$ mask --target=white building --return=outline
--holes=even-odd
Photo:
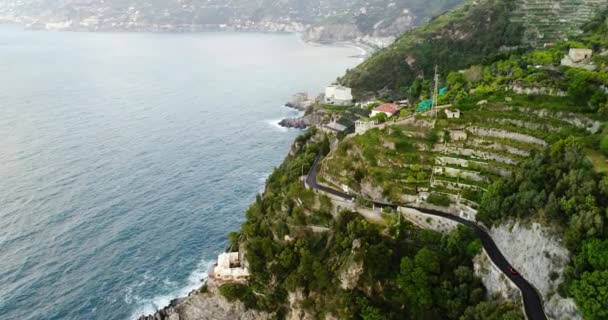
[[[381,113],[384,113],[387,117],[391,117],[402,109],[402,107],[396,104],[392,103],[385,103],[372,110],[370,117],[373,117]]]
[[[367,131],[373,128],[377,125],[377,121],[356,121],[355,124],[355,132],[357,135],[362,134],[363,134]]]
[[[333,105],[345,106],[352,105],[353,103],[352,89],[350,88],[335,84],[328,86],[325,90],[325,103]]]
[[[588,69],[589,70],[594,70],[596,67],[592,63],[593,50],[587,49],[571,48],[568,53],[561,61],[561,65],[572,67]]]
[[[249,278],[250,274],[248,268],[244,264],[240,256],[239,252],[233,252],[229,253],[223,253],[218,256],[218,264],[213,268],[213,273],[209,276],[215,280],[226,282],[246,282]]]

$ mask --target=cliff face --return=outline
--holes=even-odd
[[[243,303],[238,301],[230,302],[220,295],[216,286],[210,286],[203,290],[196,290],[190,293],[187,297],[174,300],[170,305],[154,314],[140,317],[139,320],[215,320],[219,319],[232,320],[259,320],[272,319],[270,314],[253,310],[247,310]]]
[[[331,42],[346,41],[358,38],[363,36],[363,33],[358,29],[356,25],[352,24],[329,24],[325,25],[320,25],[314,26],[306,30],[303,35],[303,38],[308,41],[324,43],[322,42]]]
[[[372,27],[367,30],[362,30],[360,26],[355,22],[335,23],[321,22],[307,28],[303,34],[303,38],[308,41],[323,43],[328,42],[354,41],[377,47],[385,47],[394,42],[397,36],[411,29],[415,26],[417,21],[416,17],[408,12],[390,21],[377,21]]]
[[[555,232],[537,223],[526,225],[516,222],[510,222],[491,229],[491,234],[497,245],[506,257],[518,271],[540,291],[545,301],[545,308],[548,315],[554,319],[582,319],[572,298],[563,298],[557,293],[558,287],[564,280],[564,271],[570,260],[571,254],[564,246],[560,238],[553,235]]]

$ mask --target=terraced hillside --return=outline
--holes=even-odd
[[[478,207],[483,193],[491,183],[516,171],[530,155],[543,149],[552,142],[571,136],[584,136],[598,132],[601,123],[584,114],[563,112],[527,103],[521,104],[527,97],[512,93],[506,96],[496,96],[491,99],[477,100],[473,98],[457,104],[462,116],[458,119],[447,119],[442,109],[435,118],[431,111],[406,117],[381,125],[362,134],[349,136],[322,162],[320,181],[335,188],[344,189],[377,201],[403,204],[443,197],[453,204],[464,204],[474,208]]]
[[[449,89],[438,100],[439,108],[426,111],[422,100],[428,99],[433,87],[432,81],[418,79],[406,88],[413,106],[380,124],[364,125],[336,145],[321,164],[318,179],[321,184],[350,193],[359,205],[374,201],[440,210],[486,224],[517,264],[543,294],[547,316],[557,319],[606,319],[608,312],[607,288],[608,264],[591,262],[606,254],[608,227],[605,214],[608,210],[608,40],[608,13],[604,12],[584,26],[585,33],[545,49],[513,52],[494,62],[447,73],[439,83]],[[581,52],[581,48],[591,48],[592,54],[577,64],[569,64],[565,57]],[[518,225],[535,226],[525,232]],[[510,244],[521,237],[516,248]]]
[[[517,23],[522,23],[526,28],[525,37],[525,41],[535,44],[540,44],[548,42],[559,41],[572,36],[581,34],[581,26],[590,20],[596,15],[598,11],[604,9],[608,4],[607,0],[517,0],[518,6],[511,20]]]
[[[377,201],[404,203],[425,199],[431,194],[443,194],[454,203],[465,202],[477,207],[483,193],[491,183],[516,171],[527,158],[555,142],[572,136],[583,137],[588,141],[595,139],[608,115],[607,98],[606,53],[601,49],[597,50],[593,66],[596,71],[564,67],[558,67],[561,59],[568,51],[573,42],[566,42],[549,49],[541,49],[524,54],[517,54],[485,66],[475,66],[463,71],[450,73],[442,83],[449,87],[449,92],[438,100],[445,105],[437,111],[415,112],[413,108],[361,135],[348,136],[322,163],[321,181],[333,186],[363,195]],[[608,49],[608,42],[598,34],[581,36],[576,45]],[[433,85],[425,81],[418,96],[427,95]],[[595,152],[589,152],[598,165],[604,167],[603,162]],[[448,119],[446,110],[456,111],[460,111],[458,117]]]

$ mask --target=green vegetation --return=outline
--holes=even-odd
[[[225,285],[220,287],[220,292],[231,301],[237,299],[243,301],[248,307],[277,313],[279,319],[287,314],[287,293],[297,291],[303,295],[302,308],[317,318],[330,314],[341,319],[459,319],[476,308],[486,308],[477,304],[488,304],[485,290],[479,279],[474,276],[471,258],[480,252],[480,243],[472,230],[462,227],[447,235],[419,229],[394,215],[387,215],[387,224],[371,224],[356,212],[336,211],[328,197],[319,196],[304,188],[299,180],[302,165],[308,169],[326,142],[326,138],[313,130],[297,139],[294,153],[269,177],[264,195],[258,197],[247,213],[247,219],[239,235],[230,237],[245,245],[252,276],[248,285]],[[501,317],[496,319],[523,319],[519,306],[506,304],[494,306],[515,317]],[[318,233],[306,228],[312,225],[328,226],[331,231]],[[347,276],[350,270],[356,270],[363,266],[359,274]],[[420,172],[420,167],[411,170]],[[401,146],[405,151],[409,147]]]
[[[602,138],[600,146],[600,150],[604,153],[604,155],[608,156],[608,134]]]
[[[605,34],[608,29],[605,13],[601,18],[592,22],[584,35],[548,48],[489,56],[484,52],[485,64],[471,65],[471,59],[465,63],[467,69],[462,72],[446,72],[446,82],[450,90],[440,99],[440,103],[451,104],[462,112],[459,119],[449,119],[441,112],[436,116],[427,112],[344,140],[323,163],[321,173],[332,186],[346,184],[352,190],[372,199],[403,203],[405,195],[417,195],[421,189],[431,192],[427,202],[442,206],[450,205],[450,194],[479,203],[478,219],[489,225],[499,224],[511,219],[540,222],[554,227],[564,238],[564,243],[574,256],[565,273],[559,294],[573,298],[586,319],[606,319],[608,307],[608,161],[608,131],[602,129],[608,120],[608,59],[595,57],[596,71],[558,66],[561,59],[571,47],[592,48],[596,54],[608,49]],[[394,47],[379,53],[343,79],[365,90],[373,91],[386,86],[399,96],[407,96],[414,102],[427,97],[433,85],[428,80],[409,78],[419,74],[411,70],[403,57],[414,57],[415,63],[427,66],[414,70],[430,74],[433,63],[420,57],[427,43],[435,43],[440,50],[448,37],[431,38],[449,30],[449,25],[458,19],[458,11],[437,20],[425,28],[405,35]],[[480,303],[477,311],[487,318],[506,314],[499,307]],[[416,304],[425,306],[431,300],[423,288],[416,288]],[[410,274],[417,273],[415,260],[406,261],[403,267]],[[425,276],[421,275],[401,283],[425,282]],[[458,69],[457,60],[444,59]],[[462,8],[460,14],[472,8]],[[551,278],[556,279],[561,275],[553,274]]]
[[[317,319],[329,315],[343,319],[523,319],[519,306],[488,300],[483,285],[474,275],[471,260],[482,248],[471,229],[460,227],[448,235],[418,229],[387,210],[379,224],[370,223],[358,213],[335,208],[331,200],[306,189],[299,180],[302,168],[307,172],[318,155],[327,155],[321,164],[319,181],[340,190],[346,185],[356,198],[356,208],[370,207],[370,199],[401,204],[412,202],[422,192],[430,194],[427,202],[446,207],[456,198],[479,210],[477,219],[490,226],[512,220],[540,222],[557,230],[574,256],[563,275],[552,273],[551,279],[564,278],[558,294],[573,298],[586,320],[608,318],[608,170],[608,130],[602,126],[608,121],[608,59],[596,58],[596,71],[562,67],[558,63],[570,47],[592,47],[596,53],[608,49],[606,16],[589,24],[584,35],[542,50],[500,51],[502,44],[516,45],[522,35],[520,25],[508,23],[514,1],[487,0],[436,18],[428,25],[405,35],[391,48],[382,50],[343,79],[362,93],[388,88],[385,99],[407,97],[414,103],[428,97],[433,84],[420,75],[431,75],[434,63],[439,63],[450,91],[440,97],[440,104],[451,104],[450,111],[460,110],[460,117],[449,118],[444,111],[419,113],[411,117],[405,111],[400,118],[358,135],[346,136],[333,151],[328,137],[312,130],[297,139],[292,154],[269,177],[264,195],[258,197],[247,213],[247,219],[239,235],[231,235],[232,246],[245,246],[252,276],[248,287],[233,285],[219,288],[224,297],[242,300],[248,307],[277,312],[278,319],[286,315],[288,292],[297,292],[302,296],[301,307]],[[325,112],[355,115],[355,110],[325,106]],[[366,117],[369,110],[355,108],[361,117]]]
[[[465,313],[459,320],[513,320],[522,319],[521,315],[516,311],[514,306],[507,304],[499,304],[495,302],[491,301],[492,302],[483,302],[479,304],[473,308],[469,308]]]
[[[438,193],[434,193],[430,194],[426,202],[436,205],[440,206],[447,207],[451,204],[451,200],[450,199],[447,195]]]
[[[220,292],[229,302],[233,302],[237,300],[244,302],[246,306],[251,307],[255,306],[253,304],[254,298],[250,288],[247,285],[235,283],[231,283],[229,284],[225,284],[219,287]]]
[[[386,87],[393,90],[396,98],[406,96],[409,86],[421,75],[428,77],[433,74],[435,64],[446,74],[450,71],[463,69],[470,65],[492,60],[501,55],[500,48],[504,46],[513,46],[519,44],[523,34],[523,29],[519,24],[510,22],[509,17],[515,6],[514,1],[483,0],[476,4],[468,3],[460,8],[436,18],[428,24],[400,37],[395,44],[386,49],[379,51],[355,69],[349,71],[341,81],[354,88],[358,93],[378,91]],[[417,99],[420,93],[417,89],[410,93]]]
[[[323,109],[324,109],[330,113],[342,113],[353,107],[351,106],[345,106],[327,105],[322,105]]]
[[[587,319],[605,319],[608,306],[606,293],[608,288],[608,246],[607,237],[608,177],[597,174],[593,169],[593,165],[588,161],[581,141],[571,138],[559,142],[526,163],[522,172],[510,178],[498,181],[492,186],[484,196],[478,218],[488,224],[494,224],[510,217],[542,220],[549,224],[557,225],[562,228],[566,245],[576,255],[573,263],[565,272],[566,280],[562,287],[562,294],[571,295]]]
[[[393,125],[386,129],[373,129],[362,135],[341,142],[337,150],[332,154],[328,160],[323,162],[321,169],[321,176],[331,177],[333,181],[340,181],[356,192],[360,192],[362,181],[370,181],[373,186],[378,186],[382,188],[382,195],[393,202],[398,203],[402,202],[401,195],[406,194],[415,194],[418,188],[429,185],[430,170],[419,165],[416,163],[432,161],[424,153],[420,153],[416,147],[418,143],[427,145],[431,143],[430,139],[424,131],[411,132],[407,126]],[[413,134],[420,137],[407,138]],[[343,174],[335,175],[342,172]],[[336,187],[340,187],[339,183]]]
[[[586,319],[594,320],[605,319],[608,317],[608,271],[595,271],[591,273],[587,272],[582,275],[580,280],[575,282],[572,286],[571,290],[574,297],[578,303],[583,314],[586,315]]]

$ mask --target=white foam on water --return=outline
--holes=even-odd
[[[265,122],[271,126],[274,129],[281,132],[287,132],[288,130],[288,128],[283,127],[279,125],[280,121],[284,120],[282,119],[274,119],[270,120],[266,120]]]
[[[127,293],[125,297],[125,301],[130,304],[135,303],[136,307],[129,319],[137,319],[141,316],[154,314],[156,311],[168,306],[173,299],[185,297],[192,291],[201,287],[208,276],[207,271],[216,261],[202,260],[197,266],[195,270],[189,275],[185,286],[170,290],[168,293],[155,296],[151,298],[143,298],[132,294],[132,288],[127,288]],[[175,288],[177,283],[165,279],[162,283],[171,288]]]

